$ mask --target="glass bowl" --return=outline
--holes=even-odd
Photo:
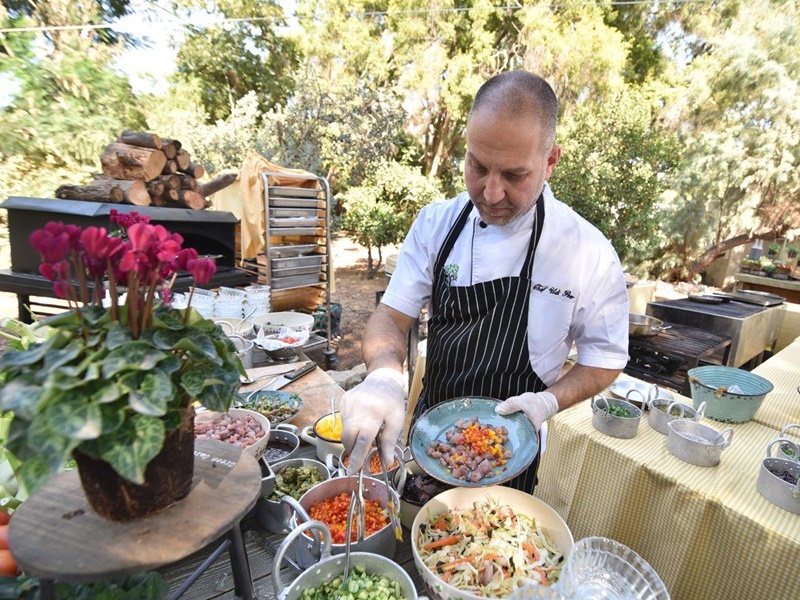
[[[644,559],[625,545],[605,537],[589,537],[580,540],[571,548],[562,571],[558,585],[565,597],[585,600],[669,600],[669,593],[658,575]]]

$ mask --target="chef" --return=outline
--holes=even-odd
[[[380,430],[381,452],[390,464],[403,426],[405,414],[403,366],[409,331],[424,306],[429,305],[427,361],[423,387],[413,418],[441,402],[464,396],[484,396],[500,399],[495,411],[503,416],[521,410],[539,431],[545,421],[560,411],[601,391],[613,381],[627,362],[628,300],[621,264],[611,244],[598,230],[553,196],[547,181],[559,161],[562,149],[555,142],[558,102],[552,89],[542,78],[524,71],[509,71],[490,78],[477,92],[468,120],[466,135],[465,180],[467,191],[450,200],[436,202],[423,208],[409,231],[387,290],[368,322],[362,341],[362,353],[368,372],[365,380],[342,398],[343,444],[351,454],[351,469],[359,469]],[[531,493],[535,485],[539,449],[529,468],[506,484]],[[559,375],[574,341],[578,362],[559,380]],[[514,453],[526,452],[526,448],[511,448]]]

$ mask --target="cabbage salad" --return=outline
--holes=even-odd
[[[447,584],[474,595],[495,598],[504,598],[526,583],[534,582],[544,585],[550,585],[556,582],[560,574],[564,556],[547,536],[534,518],[516,512],[510,505],[501,505],[497,499],[489,497],[483,501],[474,502],[471,508],[454,508],[449,512],[438,515],[429,514],[426,522],[420,525],[417,548],[424,564]]]

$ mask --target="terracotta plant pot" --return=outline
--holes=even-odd
[[[167,433],[163,448],[147,466],[144,484],[138,485],[122,477],[105,461],[77,451],[73,452],[84,492],[91,507],[103,518],[116,521],[127,521],[145,517],[160,511],[181,500],[190,493],[194,468],[194,409],[190,405],[179,428]]]

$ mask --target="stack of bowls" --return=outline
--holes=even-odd
[[[220,287],[216,301],[214,305],[214,316],[218,317],[243,318],[244,314],[244,306],[245,292],[239,289],[224,287]]]
[[[216,292],[211,291],[200,288],[196,288],[191,296],[190,306],[196,310],[205,318],[212,318],[214,315],[214,307],[216,299]]]
[[[267,314],[271,309],[270,290],[270,286],[261,284],[254,284],[244,288],[245,293],[244,308],[244,312],[252,317],[258,317]]]

